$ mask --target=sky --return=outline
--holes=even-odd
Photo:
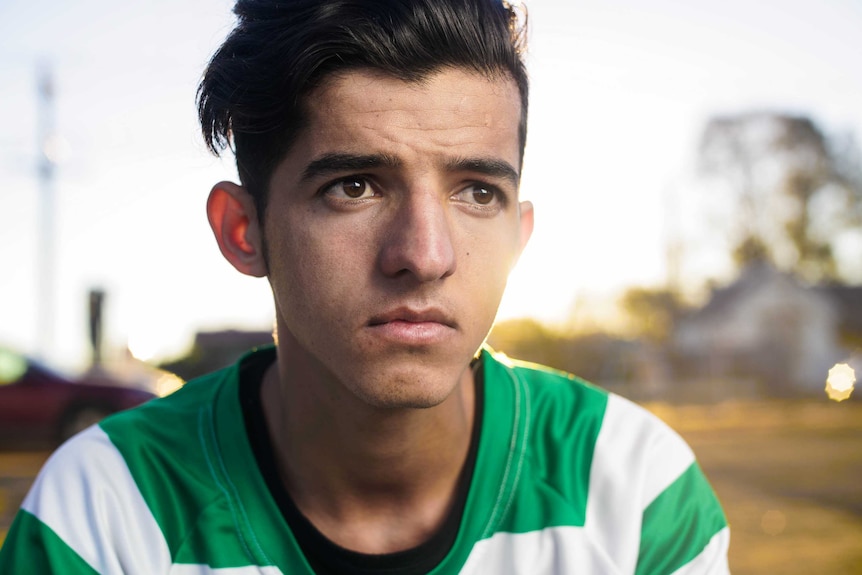
[[[87,293],[94,288],[105,290],[105,342],[113,350],[129,344],[138,356],[160,359],[185,353],[196,330],[229,328],[268,329],[274,316],[267,282],[241,276],[221,257],[207,224],[203,205],[214,182],[237,178],[230,158],[216,159],[207,152],[196,123],[195,89],[208,59],[234,23],[229,0],[159,0],[124,2],[104,0],[1,0],[0,9],[0,102],[5,113],[0,145],[0,344],[43,356],[55,364],[79,369],[87,360]],[[769,109],[808,115],[829,133],[862,133],[862,74],[858,73],[862,43],[862,3],[852,0],[530,0],[528,65],[531,79],[530,123],[521,194],[536,205],[536,230],[512,277],[499,317],[531,317],[562,323],[595,298],[615,294],[628,285],[659,285],[667,278],[667,241],[683,236],[690,247],[689,274],[721,278],[728,268],[721,256],[697,247],[710,241],[691,214],[693,165],[699,133],[710,116]],[[37,69],[50,69],[56,89],[53,110],[55,134],[54,223],[53,329],[40,330],[40,204]]]

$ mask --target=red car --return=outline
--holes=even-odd
[[[28,358],[4,348],[0,348],[0,447],[6,448],[33,447],[54,447],[72,435],[114,412],[133,407],[152,399],[156,395],[143,390],[120,385],[103,377],[84,377],[74,380],[63,376]]]

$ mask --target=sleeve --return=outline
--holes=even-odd
[[[62,573],[70,575],[97,575],[95,571],[49,527],[28,511],[19,510],[0,551],[0,575],[30,575],[34,573]]]
[[[636,575],[672,574],[677,575],[723,575],[729,573],[727,554],[729,543],[729,530],[720,503],[698,464],[694,462],[647,506],[643,513],[640,545]]]
[[[69,440],[52,455],[41,470],[16,517],[0,553],[0,575],[12,575],[38,573],[60,573],[72,575],[154,575],[170,571],[171,557],[160,529],[138,489],[122,456],[102,429],[96,425]]]
[[[729,533],[724,513],[713,490],[696,461],[692,450],[679,435],[646,409],[611,393],[608,401],[592,464],[586,524],[593,538],[608,552],[622,573],[638,575],[726,575],[729,571],[727,561]]]

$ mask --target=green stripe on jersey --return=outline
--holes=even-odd
[[[312,573],[262,478],[248,440],[239,399],[239,363],[233,366],[192,381],[173,394],[103,421],[101,425],[125,460],[137,486],[162,531],[174,564],[205,564],[212,568],[287,565],[291,574]]]
[[[498,387],[511,382],[515,398],[507,398],[497,389],[485,391],[489,399],[485,414],[508,414],[515,404],[517,433],[511,438],[508,451],[511,458],[511,469],[503,495],[507,498],[497,510],[499,516],[489,524],[483,536],[487,537],[498,531],[521,533],[557,526],[584,527],[594,449],[607,406],[608,393],[571,375],[523,362],[499,362],[500,356],[485,361],[486,381]],[[499,427],[485,424],[483,432],[496,434]]]
[[[101,425],[126,462],[138,488],[162,531],[174,563],[199,563],[204,556],[208,565],[214,568],[243,566],[256,563],[260,556],[250,550],[247,522],[239,511],[235,492],[228,487],[218,445],[214,445],[213,412],[221,400],[233,405],[235,413],[221,421],[236,442],[246,442],[242,417],[236,397],[222,398],[225,393],[236,394],[237,367],[232,367],[191,382],[172,395],[103,421]],[[225,380],[234,385],[224,385]]]
[[[51,529],[30,513],[20,509],[9,532],[12,536],[0,550],[0,570],[5,575],[22,575],[60,573],[67,575],[99,575]]]
[[[212,481],[204,472],[206,468],[203,448],[199,440],[197,415],[202,398],[201,389],[208,386],[218,390],[217,379],[211,376],[203,379],[191,382],[169,397],[152,401],[136,409],[107,418],[100,424],[125,461],[138,489],[162,531],[172,558],[176,556],[199,519],[195,512],[219,501],[217,492],[211,488]]]
[[[636,575],[659,575],[672,573],[696,557],[707,545],[715,534],[726,526],[726,519],[715,494],[697,463],[693,464],[646,508],[643,515],[642,535]]]
[[[269,489],[260,471],[249,441],[239,400],[239,379],[238,374],[229,378],[221,385],[222,390],[211,411],[203,414],[201,431],[202,439],[207,445],[208,465],[212,467],[213,477],[224,496],[229,511],[234,538],[241,540],[244,556],[251,558],[255,565],[277,565],[290,575],[311,574],[311,570]]]

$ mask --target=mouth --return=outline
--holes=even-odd
[[[454,335],[457,329],[457,325],[453,318],[438,308],[415,309],[403,307],[385,312],[371,318],[368,325],[372,332],[384,339],[396,343],[410,345],[428,345],[442,342]]]
[[[376,326],[394,322],[420,324],[427,323],[433,323],[452,328],[456,327],[454,320],[441,310],[434,308],[430,308],[419,310],[403,307],[386,312],[373,317],[369,322],[370,327]]]

